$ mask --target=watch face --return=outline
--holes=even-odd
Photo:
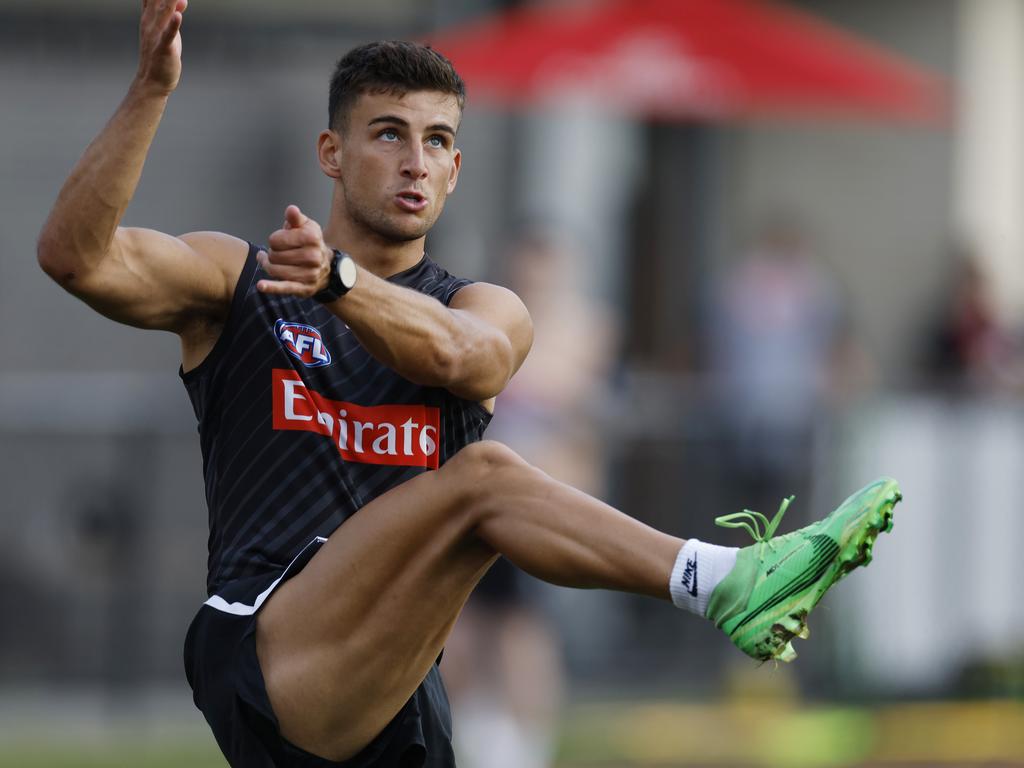
[[[346,290],[350,290],[355,285],[357,272],[356,264],[352,258],[346,255],[339,260],[337,269],[339,277]]]

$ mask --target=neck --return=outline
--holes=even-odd
[[[415,266],[424,256],[425,236],[414,240],[397,242],[385,238],[354,221],[335,200],[328,225],[323,229],[323,241],[330,247],[339,249],[349,254],[359,266],[382,278],[386,278]]]

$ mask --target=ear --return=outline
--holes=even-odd
[[[461,165],[461,150],[455,148],[453,155],[453,161],[449,176],[447,187],[447,194],[451,194],[455,189]]]
[[[324,130],[318,135],[317,147],[319,163],[322,170],[328,177],[337,179],[341,177],[341,164],[342,144],[340,135],[332,130]]]

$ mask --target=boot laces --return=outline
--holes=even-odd
[[[777,512],[770,521],[764,514],[753,510],[745,509],[741,512],[720,516],[715,519],[716,525],[728,528],[745,528],[757,544],[773,544],[772,540],[785,513],[795,496],[790,496],[783,499]]]

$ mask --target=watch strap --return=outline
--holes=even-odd
[[[325,288],[313,295],[313,298],[320,303],[331,303],[343,296],[349,291],[350,287],[345,285],[341,278],[339,267],[340,261],[351,257],[337,249],[333,249],[333,256],[330,264],[328,282]]]

